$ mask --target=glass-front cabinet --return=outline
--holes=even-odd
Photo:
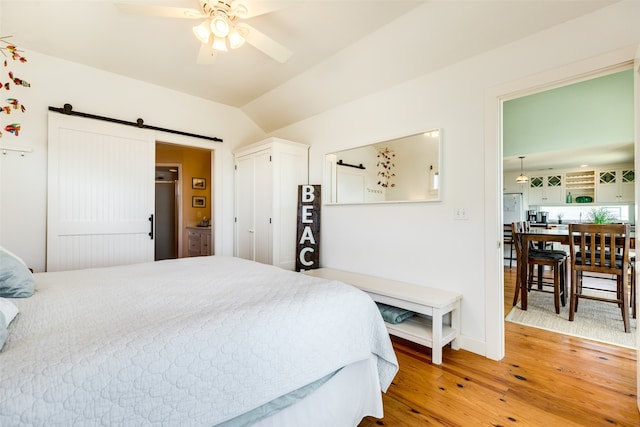
[[[522,192],[526,194],[527,204],[534,207],[564,205],[601,205],[605,204],[612,205],[633,204],[635,200],[635,170],[633,165],[617,165],[600,168],[555,171],[551,174],[547,171],[530,171],[528,183],[523,184]]]
[[[596,197],[598,203],[610,203],[633,202],[634,198],[635,172],[633,169],[622,169],[612,170],[602,170],[598,172],[597,192]]]
[[[555,204],[563,202],[563,174],[555,174],[553,175],[547,175],[531,176],[529,181],[528,196],[528,202],[530,205],[551,204]]]

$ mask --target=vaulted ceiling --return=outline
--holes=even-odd
[[[250,8],[276,4],[280,9],[246,20],[249,24],[291,50],[294,54],[285,64],[279,63],[249,45],[219,55],[211,65],[197,65],[196,59],[200,45],[191,30],[200,21],[122,14],[112,1],[96,0],[57,1],[3,0],[0,4],[0,35],[10,35],[20,47],[158,85],[241,109],[265,131],[269,132],[380,90],[388,88],[463,59],[509,43],[614,3],[616,0],[541,1],[537,0],[444,0],[430,1],[408,0],[279,0],[237,0]],[[157,1],[147,0],[128,3],[199,8],[198,0]]]

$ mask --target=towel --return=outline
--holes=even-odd
[[[400,323],[414,316],[415,314],[414,312],[404,309],[380,303],[376,303],[381,314],[385,322],[395,324]]]

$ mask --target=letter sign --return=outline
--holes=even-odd
[[[308,270],[319,268],[320,219],[321,195],[321,185],[300,185],[298,192],[297,237],[297,244],[296,271]]]

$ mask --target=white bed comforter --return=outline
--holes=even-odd
[[[397,363],[385,326],[375,305],[367,295],[353,287],[235,258],[214,256],[165,261],[101,269],[36,274],[36,294],[30,298],[14,300],[21,312],[9,328],[9,338],[0,356],[0,425],[145,425],[149,424],[210,426],[223,422],[314,381],[344,366],[376,354],[381,385],[385,391],[397,370]]]

